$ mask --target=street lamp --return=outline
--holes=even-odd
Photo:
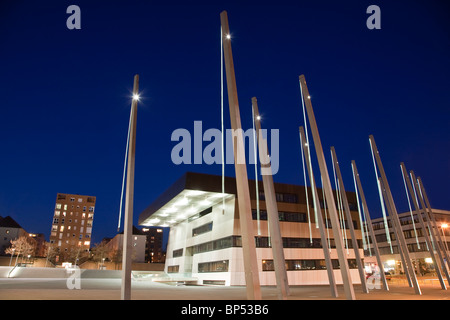
[[[12,260],[15,250],[15,248],[12,249],[11,257],[10,261],[9,266],[11,266]]]

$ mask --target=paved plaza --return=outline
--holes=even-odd
[[[68,289],[67,279],[9,278],[0,278],[0,300],[119,300],[121,279],[81,279],[78,288]],[[132,300],[246,300],[246,292],[245,287],[237,287],[173,285],[145,280],[132,280]],[[421,284],[422,295],[416,295],[413,288],[402,282],[390,283],[390,290],[387,292],[381,289],[373,289],[367,294],[361,293],[361,285],[355,285],[354,288],[357,300],[450,300],[450,290],[442,290],[437,282],[423,280]],[[289,300],[337,300],[331,296],[329,286],[291,286]],[[262,287],[262,294],[263,300],[277,300],[276,287]],[[338,300],[346,300],[342,286],[338,286],[339,295]]]

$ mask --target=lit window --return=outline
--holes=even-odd
[[[90,245],[90,241],[86,241],[85,240],[84,245]]]
[[[61,209],[61,204],[57,203],[56,205],[56,209]]]
[[[67,206],[68,207],[66,203],[64,206],[64,210],[67,210]]]
[[[80,202],[80,203],[84,200],[82,198],[78,198],[78,202]]]
[[[55,215],[56,217],[60,215],[60,211],[55,211]]]
[[[61,226],[60,228],[60,232],[64,231],[64,226]]]

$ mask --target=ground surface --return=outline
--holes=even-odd
[[[81,279],[78,284],[72,283],[73,289],[69,289],[68,279],[0,278],[0,300],[120,300],[121,279]],[[179,286],[153,282],[149,280],[132,280],[132,300],[246,300],[246,287],[196,286]],[[362,293],[360,285],[355,285],[354,288],[357,300],[450,300],[450,290],[442,290],[439,284],[435,281],[421,282],[422,295],[415,294],[414,289],[409,287],[406,283],[397,282],[389,284],[390,290],[377,289],[371,290],[368,294]],[[339,298],[332,297],[328,286],[291,286],[288,300],[346,300],[342,286],[338,286]],[[277,300],[277,292],[275,287],[262,287],[262,299],[267,300]]]

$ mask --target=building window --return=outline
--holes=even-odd
[[[56,209],[61,209],[62,205],[59,203],[56,204]]]
[[[212,229],[213,222],[209,222],[211,223],[208,223],[199,227],[192,229],[192,237],[208,232],[213,230]]]
[[[324,259],[316,259],[314,260],[285,260],[286,268],[287,271],[316,270],[326,270],[326,264]],[[262,271],[274,271],[274,264],[273,260],[262,260]],[[356,259],[348,259],[348,264],[350,269],[357,269]],[[333,269],[339,269],[339,263],[338,259],[331,259]]]
[[[168,266],[168,271],[166,272],[171,273],[178,273],[179,271],[179,265],[171,265],[173,266]]]
[[[180,249],[174,250],[173,249],[173,254],[171,255],[175,258],[176,257],[181,257],[183,254],[183,248]]]
[[[222,260],[220,261],[209,262],[203,263],[199,263],[198,266],[198,271],[199,273],[216,272],[228,272],[228,270],[229,260]]]
[[[279,217],[279,221],[292,222],[307,222],[307,215],[306,213],[296,212],[287,212],[279,211],[278,213]],[[267,211],[265,210],[260,210],[260,214],[259,219],[262,220],[267,220]],[[256,209],[252,209],[252,216],[253,220],[257,220],[257,211]]]

